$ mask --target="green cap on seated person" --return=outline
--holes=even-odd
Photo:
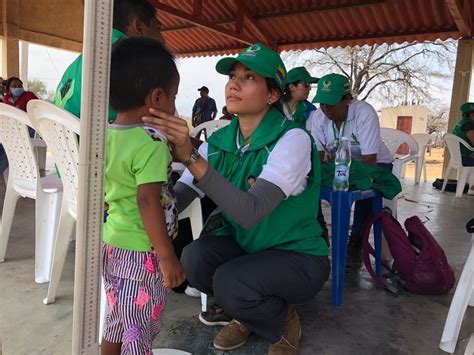
[[[256,73],[266,78],[273,78],[283,90],[286,74],[286,68],[280,56],[275,52],[269,49],[260,43],[255,43],[244,50],[236,57],[227,57],[219,60],[216,66],[216,71],[221,74],[228,75],[236,63],[240,62],[241,63]]]
[[[297,67],[290,70],[287,74],[285,80],[285,85],[301,81],[305,83],[317,83],[319,79],[320,78],[312,77],[305,67],[301,66],[303,67]]]
[[[463,113],[463,116],[468,116],[470,112],[474,112],[474,102],[467,102],[462,105],[461,105],[460,109]]]
[[[317,91],[316,95],[312,101],[314,103],[319,103],[327,105],[335,105],[339,103],[344,96],[351,93],[351,86],[348,78],[342,75],[333,73],[324,76],[320,78],[318,82]]]

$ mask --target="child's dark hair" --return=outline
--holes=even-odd
[[[275,79],[271,78],[265,78],[267,87],[271,92],[271,90],[275,90],[280,93],[280,97],[276,102],[272,104],[272,107],[276,107],[279,111],[283,113],[283,106],[282,102],[283,98],[283,91],[281,87],[278,84]]]
[[[154,39],[138,37],[119,40],[113,47],[111,63],[110,82],[110,103],[113,109],[119,112],[133,109],[144,105],[146,97],[152,89],[159,87],[168,92],[171,88],[172,83],[177,74],[177,69],[174,55],[167,50],[164,45]]]
[[[148,0],[114,0],[113,21],[113,27],[119,30],[124,33],[126,33],[128,28],[131,23],[132,19],[135,17],[148,26],[150,22],[156,14],[156,9],[152,6]]]

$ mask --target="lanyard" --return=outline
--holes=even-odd
[[[336,151],[339,145],[340,137],[343,138],[347,120],[348,119],[344,120],[339,131],[340,132],[339,136],[336,136],[336,129],[335,124],[336,123],[332,122],[332,126],[334,138],[334,146],[336,147]]]

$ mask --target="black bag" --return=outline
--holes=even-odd
[[[445,191],[450,192],[456,192],[457,184],[457,180],[453,179],[448,179]],[[444,179],[437,179],[433,182],[432,186],[437,189],[441,190],[444,182]],[[469,188],[469,186],[467,183],[466,185],[463,192],[463,193],[467,193]]]

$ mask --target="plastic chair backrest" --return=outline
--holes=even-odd
[[[28,116],[25,112],[10,105],[0,103],[0,138],[7,155],[9,163],[9,178],[11,178],[14,187],[18,186],[22,189],[27,189],[33,191],[37,190],[40,175],[33,146],[28,131],[28,126],[34,127]]]
[[[417,134],[412,134],[411,137],[417,142],[419,149],[419,155],[425,154],[424,153],[426,149],[433,141],[432,136],[426,133],[415,133]]]
[[[223,127],[228,125],[232,121],[228,120],[211,120],[213,121],[208,121],[201,124],[197,126],[190,132],[190,136],[195,137],[193,138],[198,138],[200,137],[196,137],[200,134],[200,132],[204,130],[206,139],[216,131]]]
[[[455,135],[450,133],[446,133],[444,137],[443,137],[445,145],[449,149],[450,158],[449,165],[455,168],[458,168],[462,166],[462,158],[461,153],[460,144],[463,144],[467,149],[472,149],[468,143],[459,137]]]
[[[27,105],[27,110],[31,120],[42,136],[53,156],[54,161],[58,168],[60,173],[64,191],[67,200],[70,205],[77,206],[78,177],[79,163],[79,154],[78,139],[80,123],[77,117],[62,109],[50,103],[39,100],[30,100]]]
[[[390,128],[382,127],[380,130],[381,138],[382,140],[388,148],[390,150],[391,154],[395,156],[398,149],[405,142],[409,147],[409,152],[407,156],[418,156],[419,148],[417,142],[408,134],[402,131]]]

